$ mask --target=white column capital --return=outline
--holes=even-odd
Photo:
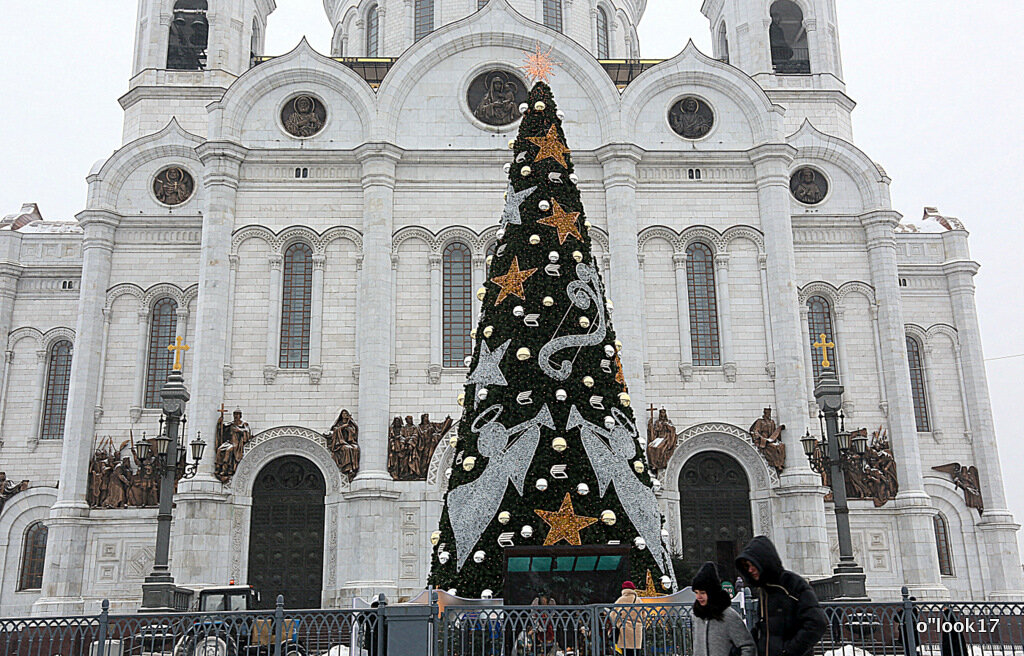
[[[46,362],[48,353],[46,349],[39,349],[36,351],[37,363],[43,364]]]
[[[400,256],[397,251],[393,251],[390,255],[391,266],[393,270],[397,270],[399,266],[400,260]]]
[[[283,260],[283,256],[278,253],[273,253],[268,258],[268,262],[272,270],[279,270],[282,268]]]
[[[237,253],[233,253],[228,256],[229,264],[231,269],[237,270],[239,264],[240,258]]]
[[[323,270],[325,265],[326,257],[324,254],[313,254],[311,259],[313,264],[314,270]]]
[[[730,254],[726,252],[718,252],[714,257],[714,261],[717,271],[728,271],[730,260]]]
[[[766,269],[767,263],[767,253],[759,253],[758,258],[758,262],[759,268],[763,270]]]
[[[442,256],[437,253],[431,253],[429,256],[429,263],[431,270],[439,270],[441,266],[442,260]]]
[[[685,269],[687,264],[688,258],[687,254],[684,252],[678,252],[673,254],[673,263],[676,270]]]

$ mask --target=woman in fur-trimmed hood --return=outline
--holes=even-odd
[[[728,593],[724,590],[715,564],[707,561],[700,569],[693,580],[691,587],[696,596],[693,608],[693,656],[730,656],[735,648],[741,656],[755,656],[756,652],[755,644],[741,617],[731,606],[731,599]]]

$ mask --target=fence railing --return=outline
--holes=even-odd
[[[688,656],[693,653],[693,631],[689,605],[493,606],[389,606],[380,598],[375,607],[359,610],[286,610],[280,597],[274,610],[213,613],[110,615],[107,601],[96,616],[0,619],[0,656],[615,656],[630,648],[639,656]],[[918,602],[905,593],[901,603],[823,603],[829,626],[813,653],[818,656],[1024,656],[1024,603]],[[747,613],[748,624],[756,621],[757,611]]]

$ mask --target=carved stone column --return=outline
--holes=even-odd
[[[971,412],[967,396],[962,359],[961,347],[958,341],[954,346],[954,355],[957,377],[958,390],[960,394],[962,412],[964,420],[964,436],[968,443],[973,443],[973,435],[970,416]]]
[[[977,528],[987,547],[981,550],[987,566],[985,588],[987,600],[1000,601],[1018,598],[1024,587],[1016,531],[1020,528],[1007,507],[987,380],[975,299],[974,277],[980,266],[969,258],[966,230],[957,230],[942,234],[948,260],[943,266],[951,298],[954,319],[959,336],[964,386],[973,437],[973,452],[978,469],[985,510]]]
[[[936,382],[934,372],[934,349],[929,340],[925,339],[921,349],[922,364],[924,371],[924,378],[926,406],[926,414],[928,422],[928,427],[933,439],[937,442],[942,441],[943,433],[936,420],[938,407],[935,401]]]
[[[439,383],[442,366],[443,300],[442,277],[442,256],[438,253],[431,253],[429,257],[430,271],[430,361],[428,368],[428,376],[430,383],[435,384]],[[475,258],[474,263],[473,277],[475,277]],[[476,305],[474,301],[474,314]]]
[[[816,357],[811,353],[809,345],[814,341],[811,335],[809,320],[809,309],[805,303],[799,305],[799,313],[801,325],[801,331],[803,339],[802,350],[802,354],[805,366],[805,389],[812,394],[815,385],[813,363],[811,358]],[[812,417],[817,416],[818,410],[818,406],[811,395],[808,401],[808,414]]]
[[[888,417],[888,405],[885,384],[884,369],[881,351],[881,342],[879,333],[878,316],[878,307],[876,302],[872,302],[869,307],[869,311],[872,325],[873,340],[876,360],[876,373],[879,397],[879,407],[884,416]]]
[[[103,399],[106,368],[107,352],[112,310],[108,308],[102,309],[103,317],[103,327],[100,359],[99,382],[97,389],[96,405],[94,409],[94,422],[99,422],[103,414]],[[2,427],[2,420],[0,420],[0,427]]]
[[[10,346],[9,337],[12,327],[14,306],[17,293],[17,283],[22,271],[22,267],[15,264],[5,263],[0,265],[0,345],[5,351],[3,370],[3,378],[0,382],[2,398],[0,398],[0,436],[4,435],[3,428],[3,418],[6,414],[8,379],[13,352],[8,350]],[[20,259],[20,247],[21,237],[20,233],[13,231],[5,231],[9,234],[4,235],[0,245],[5,251],[4,258],[14,260]]]
[[[722,361],[723,371],[728,382],[736,382],[737,369],[733,347],[731,316],[731,305],[729,283],[729,267],[730,257],[728,253],[723,252],[716,255],[714,262],[717,273],[717,283],[719,303],[720,342],[722,347]]]
[[[915,420],[906,350],[906,337],[898,279],[896,242],[894,230],[900,216],[891,210],[878,210],[859,217],[866,233],[869,266],[878,306],[878,323],[883,372],[889,407],[888,421],[900,488],[894,504],[898,512],[899,541],[905,582],[914,594],[922,598],[948,598],[948,591],[940,582],[937,553],[935,548],[931,501],[924,491],[921,459]]]
[[[43,410],[43,403],[45,391],[46,378],[47,358],[48,354],[46,348],[41,348],[36,351],[36,369],[33,387],[33,407],[31,431],[28,437],[28,446],[34,449],[40,438]]]
[[[326,256],[322,254],[313,254],[312,259],[313,269],[311,279],[311,306],[309,360],[309,383],[315,385],[320,382],[322,374],[322,354],[324,271]]]
[[[74,354],[72,360],[61,460],[60,483],[55,504],[50,509],[42,595],[32,608],[35,615],[82,614],[85,608],[85,597],[92,593],[83,588],[83,575],[86,570],[86,557],[90,544],[88,540],[88,506],[86,502],[89,462],[94,441],[95,402],[98,389],[103,318],[102,312],[109,287],[114,236],[121,216],[104,210],[86,210],[76,215],[84,231],[82,273]]]
[[[688,256],[684,251],[673,255],[678,323],[679,323],[679,336],[680,356],[679,371],[684,381],[688,382],[692,380],[693,371],[690,317],[688,303],[687,260]]]
[[[846,321],[846,306],[841,302],[837,302],[835,309],[834,342],[837,346],[835,351],[838,364],[836,369],[840,376],[843,377],[843,368],[849,371],[852,364],[848,356],[847,340],[850,334]],[[846,394],[842,406],[843,411],[847,418],[852,418],[854,405]],[[852,376],[844,376],[848,379]]]
[[[483,286],[487,275],[486,266],[486,256],[481,253],[473,253],[472,258],[472,326],[474,329],[478,324],[481,311],[482,302],[476,296],[476,291]]]
[[[149,347],[149,324],[151,315],[150,308],[146,306],[140,306],[137,310],[137,338],[135,348],[135,378],[134,401],[129,411],[132,423],[137,423],[141,417],[145,404],[145,396],[147,359]]]
[[[280,253],[273,253],[268,257],[269,271],[269,283],[265,364],[263,369],[264,383],[269,384],[274,383],[279,367],[280,343],[280,334],[282,315],[283,258]]]
[[[223,376],[225,385],[230,382],[233,375],[232,355],[233,335],[233,322],[235,307],[235,295],[237,280],[237,272],[239,264],[239,258],[238,254],[231,254],[229,257],[229,272],[228,305],[226,313],[225,332],[225,358],[223,366]]]
[[[10,371],[14,358],[14,351],[7,348],[4,352],[4,359],[2,389],[2,398],[0,398],[0,436],[5,435],[4,427],[9,391],[9,381]],[[0,439],[0,447],[4,444]]]
[[[774,384],[778,423],[788,426],[783,435],[787,450],[786,470],[781,476],[780,494],[783,525],[788,526],[785,534],[787,566],[808,576],[828,576],[831,570],[821,480],[810,468],[799,441],[808,426],[808,397],[804,330],[798,305],[796,268],[789,185],[789,171],[795,151],[791,146],[776,144],[756,147],[749,154],[755,169],[758,203],[767,257],[766,279],[770,304],[776,371]]]
[[[597,155],[603,167],[607,223],[615,228],[609,231],[609,249],[611,276],[610,294],[615,308],[613,319],[616,333],[623,345],[620,356],[634,408],[646,408],[646,384],[644,376],[644,364],[645,360],[643,318],[645,314],[642,271],[640,265],[637,235],[639,225],[636,200],[637,166],[644,152],[637,147],[627,144],[612,144],[598,150]]]

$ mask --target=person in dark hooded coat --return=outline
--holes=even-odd
[[[740,656],[756,656],[755,644],[740,615],[732,608],[730,595],[724,589],[714,562],[705,562],[693,580],[691,587],[696,597],[693,607],[693,656],[729,656],[734,653]]]
[[[756,589],[760,607],[758,620],[753,632],[759,656],[808,656],[828,628],[828,622],[815,594],[807,581],[798,574],[784,569],[774,544],[766,536],[756,536],[744,549],[736,561],[736,566],[751,588]]]

